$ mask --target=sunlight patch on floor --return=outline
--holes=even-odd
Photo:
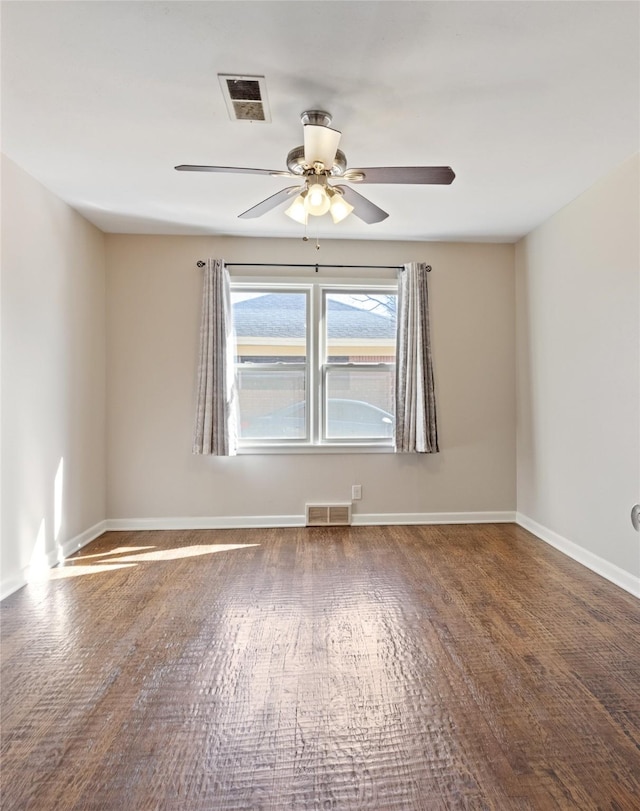
[[[83,555],[79,554],[74,556],[71,560],[67,561],[67,563],[71,563],[75,561],[92,559],[97,558],[103,558],[110,556],[135,552],[148,550],[157,548],[154,546],[139,546],[137,547],[120,547],[106,552]]]
[[[158,549],[155,551],[119,557],[118,561],[146,562],[175,560],[190,557],[259,546],[259,544],[216,544],[214,545],[203,545],[189,546],[170,549]]]
[[[45,582],[107,572],[119,569],[135,567],[138,563],[172,561],[199,556],[260,546],[260,544],[213,544],[211,545],[196,545],[166,549],[160,549],[153,546],[131,547],[122,547],[98,554],[79,556],[72,558],[52,569],[39,567],[31,573],[30,582]],[[84,564],[84,560],[95,559],[95,562]]]

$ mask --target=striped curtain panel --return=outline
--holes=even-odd
[[[396,390],[395,394],[396,420],[395,451],[401,453],[434,453],[439,451],[438,445],[434,380],[430,341],[430,331],[428,301],[427,272],[425,263],[407,263],[399,273],[396,366]]]
[[[229,274],[222,260],[209,258],[204,273],[203,295],[200,339],[196,415],[192,450],[194,454],[233,456],[237,451],[237,390],[235,378],[234,349],[234,337]]]

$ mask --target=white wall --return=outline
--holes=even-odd
[[[349,500],[353,482],[363,485],[363,499],[355,505],[357,516],[447,513],[494,513],[515,511],[515,347],[513,245],[491,245],[324,241],[318,253],[312,243],[293,240],[107,235],[108,363],[108,517],[130,526],[149,518],[162,527],[168,518],[220,520],[231,517],[303,517],[305,500]],[[202,273],[196,267],[196,260],[216,255],[230,262],[302,262],[396,264],[416,259],[433,265],[430,281],[433,343],[442,453],[435,455],[255,455],[224,459],[192,456],[191,448]]]
[[[67,552],[100,528],[105,517],[105,290],[104,235],[4,156],[2,160],[2,506],[0,552],[2,567],[0,592],[2,596],[23,584],[27,566],[56,561],[61,549]]]
[[[517,291],[518,377],[517,481],[519,514],[534,531],[633,591],[640,587],[640,535],[633,530],[630,520],[631,505],[640,500],[640,260],[639,161],[636,155],[517,244],[516,249]]]

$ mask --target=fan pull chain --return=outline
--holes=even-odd
[[[318,252],[320,250],[319,235],[319,225],[316,229],[315,247]],[[302,236],[302,241],[306,242],[310,239],[307,233],[307,223],[305,223],[305,232],[303,238]]]

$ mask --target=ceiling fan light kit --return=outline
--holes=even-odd
[[[369,225],[387,219],[388,213],[348,186],[329,184],[328,179],[337,179],[348,183],[407,184],[427,184],[450,185],[456,176],[449,166],[377,167],[362,169],[347,169],[346,155],[338,149],[341,133],[329,126],[333,117],[328,113],[320,110],[310,110],[302,113],[304,144],[293,149],[287,155],[287,171],[233,167],[193,165],[179,165],[174,168],[179,171],[187,171],[259,174],[298,179],[305,178],[303,187],[287,187],[240,214],[239,218],[252,218],[261,216],[289,199],[295,192],[299,193],[284,213],[299,224],[307,225],[309,216],[322,216],[329,213],[335,225],[353,213]]]
[[[353,212],[354,207],[345,200],[342,192],[338,189],[331,187],[326,184],[314,183],[297,196],[289,207],[283,213],[302,225],[307,225],[309,215],[316,216],[321,216],[328,212],[335,224],[339,223]]]

